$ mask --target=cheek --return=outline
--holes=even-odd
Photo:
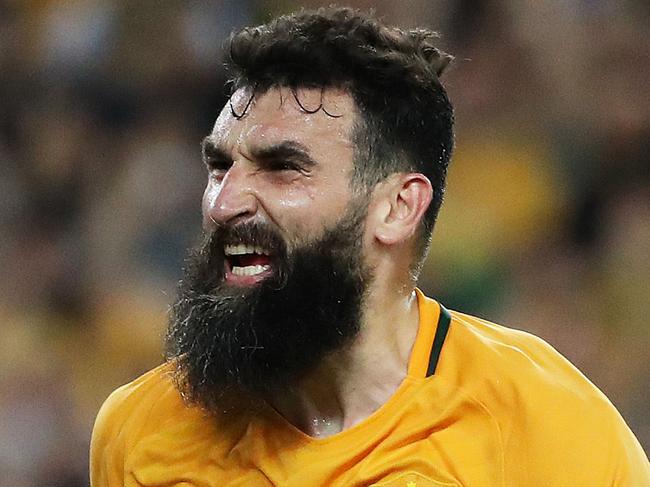
[[[299,177],[294,180],[280,184],[269,184],[268,192],[274,196],[268,201],[275,207],[289,211],[305,211],[310,220],[319,214],[325,214],[344,209],[349,198],[349,191],[346,179],[329,176],[319,176],[317,182],[306,178],[304,179]]]
[[[325,227],[329,227],[335,224],[345,212],[350,195],[341,192],[318,188],[292,187],[275,193],[275,197],[266,201],[265,209],[274,221],[290,235],[299,236],[301,240],[312,239],[320,236]]]
[[[273,205],[281,211],[294,211],[307,210],[312,208],[316,199],[316,195],[314,191],[310,189],[302,187],[291,187],[279,192],[273,200]]]

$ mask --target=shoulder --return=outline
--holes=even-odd
[[[564,475],[584,479],[586,485],[594,479],[610,479],[612,483],[607,485],[619,485],[620,480],[636,474],[647,480],[649,465],[642,448],[619,413],[606,396],[570,362],[545,341],[529,333],[495,324],[485,320],[454,311],[449,332],[448,355],[441,365],[447,379],[470,395],[488,410],[499,426],[504,452],[514,469],[520,469],[523,477],[539,469],[538,475],[553,466],[559,479]]]
[[[600,391],[572,364],[549,344],[542,339],[524,331],[511,328],[460,312],[451,310],[449,314],[451,319],[442,333],[444,342],[439,353],[436,372],[436,376],[452,387],[459,387],[479,400],[484,399],[494,406],[501,405],[509,409],[515,402],[534,398],[536,405],[540,400],[540,396],[548,393],[549,397],[556,397],[564,391],[575,398],[582,397],[589,401],[595,397],[606,400]],[[443,322],[442,316],[447,314],[445,308],[420,294],[420,313],[425,321],[439,319],[439,324]],[[438,341],[440,330],[436,330],[434,342]]]
[[[568,387],[574,391],[576,386],[590,393],[596,389],[580,371],[548,343],[542,339],[527,332],[507,327],[452,310],[452,327],[450,333],[454,333],[453,347],[455,353],[461,355],[465,364],[482,369],[487,375],[515,382],[532,380],[539,381],[538,386]]]
[[[544,407],[548,408],[554,403],[562,403],[566,408],[580,408],[587,405],[591,408],[598,404],[613,408],[604,394],[571,363],[543,339],[526,332],[506,327],[472,316],[452,311],[452,322],[449,333],[449,357],[447,372],[451,373],[460,386],[472,390],[473,394],[491,404],[491,409],[496,410],[501,407],[510,412],[514,406],[524,414],[529,408],[536,410]]]
[[[92,485],[110,485],[118,479],[123,468],[126,454],[140,439],[161,426],[164,422],[172,420],[187,409],[171,378],[172,365],[164,364],[139,377],[135,380],[115,390],[105,401],[99,411],[93,429],[90,452]]]
[[[146,421],[150,416],[155,415],[161,409],[172,409],[182,404],[182,400],[172,381],[172,366],[166,363],[149,371],[133,381],[118,388],[107,398],[99,411],[95,425],[95,430],[99,427],[107,427],[120,425],[135,417],[140,421]]]

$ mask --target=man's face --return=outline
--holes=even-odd
[[[203,220],[205,230],[211,231],[220,226],[232,226],[244,222],[268,225],[290,246],[300,239],[306,240],[322,234],[324,228],[333,224],[343,215],[351,199],[349,184],[352,167],[353,148],[350,139],[355,111],[351,97],[344,92],[300,89],[295,96],[288,88],[276,88],[254,97],[250,106],[251,92],[241,89],[232,96],[232,110],[228,104],[218,117],[211,135],[204,142],[204,158],[210,175],[203,199]],[[273,273],[270,250],[227,241],[225,279],[229,285],[245,287],[254,285]],[[325,109],[308,114],[303,107],[310,111],[322,104]],[[246,113],[240,119],[231,112]]]
[[[280,100],[279,89],[258,97],[241,119],[232,114],[229,105],[220,115],[212,134],[203,145],[210,176],[203,202],[206,241],[190,261],[173,312],[167,339],[168,355],[177,361],[177,379],[188,398],[213,410],[225,408],[233,395],[263,397],[271,391],[286,389],[319,364],[326,355],[347,345],[359,331],[363,298],[372,276],[362,259],[362,242],[367,202],[349,190],[349,178],[352,167],[352,149],[349,140],[354,110],[347,94],[323,94],[323,110],[307,114],[287,89]],[[297,93],[304,108],[313,109],[321,103],[321,90]],[[233,101],[235,111],[241,114],[250,96],[238,92]]]

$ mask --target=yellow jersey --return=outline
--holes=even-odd
[[[311,438],[290,424],[271,407],[254,415],[211,415],[184,403],[170,379],[171,367],[166,363],[112,393],[98,413],[91,444],[91,486],[96,487],[176,486],[217,487],[223,486],[352,487],[359,486],[406,487],[449,486],[566,487],[650,487],[650,465],[644,451],[618,412],[603,394],[553,348],[537,337],[446,309],[417,290],[420,321],[405,380],[389,400],[372,415],[351,428],[324,439]]]

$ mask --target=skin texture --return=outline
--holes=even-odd
[[[297,231],[306,236],[313,236],[326,224],[334,222],[343,212],[352,197],[348,187],[349,174],[352,169],[352,146],[348,138],[352,127],[354,108],[348,96],[341,93],[329,93],[324,100],[331,112],[345,114],[338,118],[332,118],[322,111],[310,115],[302,111],[287,89],[283,89],[281,107],[280,90],[273,90],[261,96],[256,96],[252,105],[241,120],[233,116],[228,106],[219,115],[209,139],[231,156],[233,165],[212,171],[203,198],[204,225],[209,229],[215,222],[224,223],[253,218],[271,223],[289,240]],[[261,166],[253,155],[254,149],[272,146],[285,141],[297,142],[308,148],[310,157],[318,163],[311,167],[303,167],[304,171],[290,170],[270,170]],[[241,89],[232,97],[233,108],[239,113],[243,110],[251,94]],[[306,106],[319,103],[320,93],[301,90],[300,96]]]
[[[321,234],[323,229],[337,222],[355,195],[349,184],[353,163],[353,148],[350,137],[356,115],[354,101],[344,90],[301,89],[296,92],[300,105],[287,88],[274,88],[263,94],[256,94],[242,117],[235,116],[227,104],[204,143],[209,178],[203,199],[203,223],[208,232],[218,225],[248,221],[268,223],[289,243]],[[418,312],[413,289],[415,284],[409,270],[413,260],[416,233],[432,194],[430,181],[420,174],[394,174],[373,188],[369,195],[368,209],[362,241],[362,259],[373,271],[375,277],[368,292],[362,316],[361,331],[352,345],[331,355],[293,389],[267,400],[291,423],[313,437],[328,436],[349,428],[374,412],[392,395],[406,375],[408,358],[417,332]],[[269,159],[259,156],[264,149],[288,143],[300,148],[309,162],[290,157],[288,166],[276,158]],[[241,89],[232,96],[232,108],[236,114],[242,114],[251,97],[249,90]],[[233,285],[254,286],[257,280],[225,276]],[[325,109],[310,114],[304,110],[318,107],[322,100]]]

